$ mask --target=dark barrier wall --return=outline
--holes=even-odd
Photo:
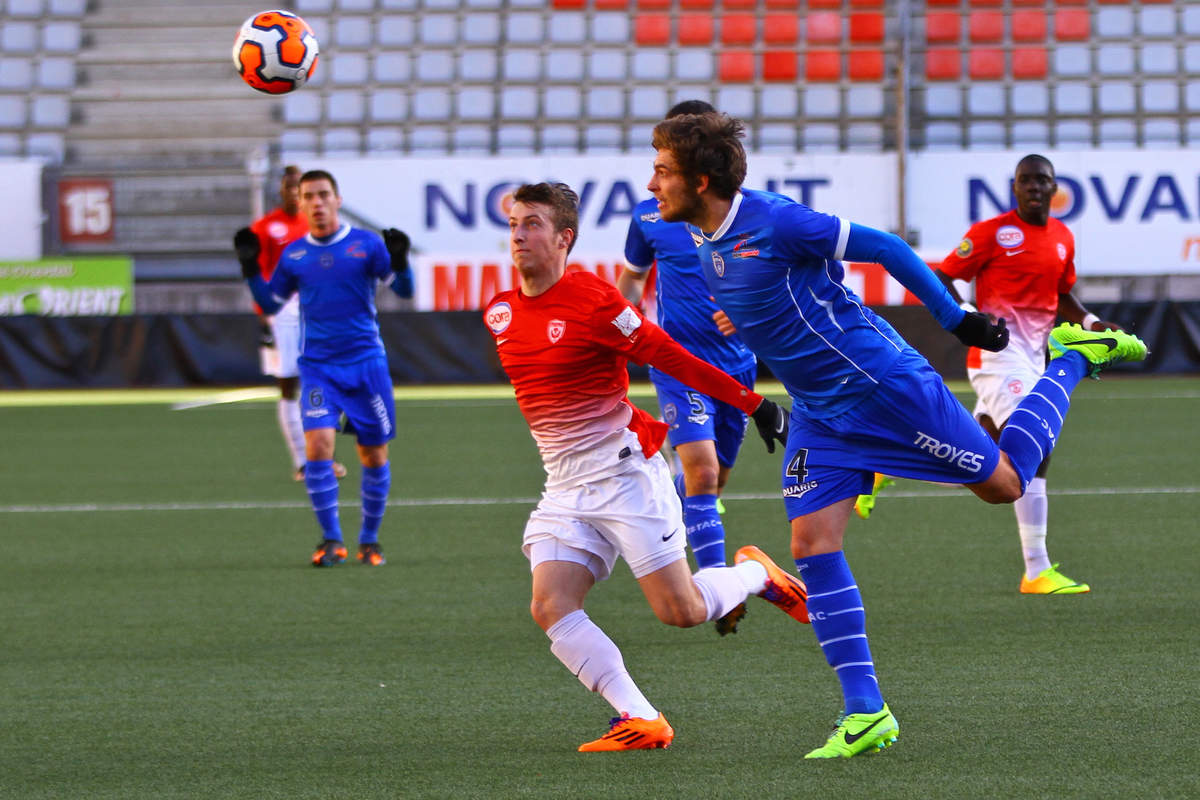
[[[217,385],[259,385],[270,381],[259,373],[257,351],[258,323],[251,314],[200,314],[86,318],[0,317],[0,388],[52,388]],[[393,379],[398,383],[493,383],[505,379],[479,311],[435,313],[401,312],[380,314],[380,324],[389,355]],[[1091,304],[1090,309],[1102,318],[1112,320],[1143,336],[1152,350],[1146,363],[1116,368],[1131,372],[1200,372],[1200,301],[1182,303],[1167,302]],[[876,309],[948,379],[965,378],[965,349],[920,307],[890,307]],[[644,376],[645,370],[634,368],[635,377]]]

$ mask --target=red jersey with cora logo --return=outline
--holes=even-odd
[[[308,234],[309,228],[307,219],[301,214],[289,215],[281,208],[276,208],[255,221],[249,228],[259,237],[261,248],[259,264],[263,279],[269,281],[284,247],[291,242]]]
[[[1045,226],[1028,225],[1014,210],[977,223],[970,228],[955,252],[946,257],[939,268],[954,279],[976,282],[976,305],[979,310],[1007,320],[1010,331],[1009,350],[1016,348],[1022,351],[1035,363],[1043,363],[1047,338],[1056,318],[1060,294],[1070,292],[1076,281],[1074,260],[1075,250],[1073,235],[1061,221],[1051,217]],[[969,348],[967,367],[980,367],[983,356],[978,348]]]
[[[646,458],[656,454],[665,438],[667,426],[629,403],[627,362],[649,363],[700,390],[750,413],[763,399],[715,368],[695,358],[626,301],[613,285],[588,272],[569,272],[543,294],[528,298],[518,288],[497,294],[484,310],[484,321],[495,340],[500,361],[515,390],[516,399],[542,456],[549,485],[582,479],[575,468],[581,455],[625,427],[636,433]]]

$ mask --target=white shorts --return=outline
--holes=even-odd
[[[608,577],[619,555],[628,563],[635,578],[640,578],[686,556],[682,509],[666,463],[660,454],[646,460],[634,432],[624,429],[593,449],[588,473],[603,473],[587,482],[553,490],[547,489],[525,528],[522,548],[533,568],[546,561],[567,561],[589,567],[598,582]]]
[[[280,378],[293,378],[298,376],[298,361],[300,342],[300,322],[297,297],[292,296],[276,315],[268,318],[275,344],[272,348],[260,347],[260,364],[262,373]]]
[[[1007,349],[998,353],[984,353],[981,359],[981,368],[968,368],[968,378],[978,398],[972,414],[977,418],[987,414],[998,427],[1002,427],[1020,403],[1042,376],[1045,369],[1044,361],[1040,364],[1027,355],[1016,351],[1008,354]]]

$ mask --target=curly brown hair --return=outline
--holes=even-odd
[[[721,112],[707,112],[700,114],[686,114],[665,119],[654,127],[652,143],[655,149],[671,151],[690,185],[695,186],[701,176],[709,177],[709,186],[718,197],[729,199],[737,192],[745,178],[747,167],[746,155],[741,140],[744,135],[744,126],[741,121]]]

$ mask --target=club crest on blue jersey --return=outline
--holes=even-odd
[[[711,255],[713,268],[718,277],[723,277],[725,272],[725,264],[721,255],[714,250]]]
[[[322,253],[319,258],[319,264],[322,268],[327,269],[331,268],[335,262],[335,256],[331,253]]]
[[[551,319],[547,325],[547,335],[551,344],[556,343],[561,339],[565,332],[565,321],[558,319]]]

